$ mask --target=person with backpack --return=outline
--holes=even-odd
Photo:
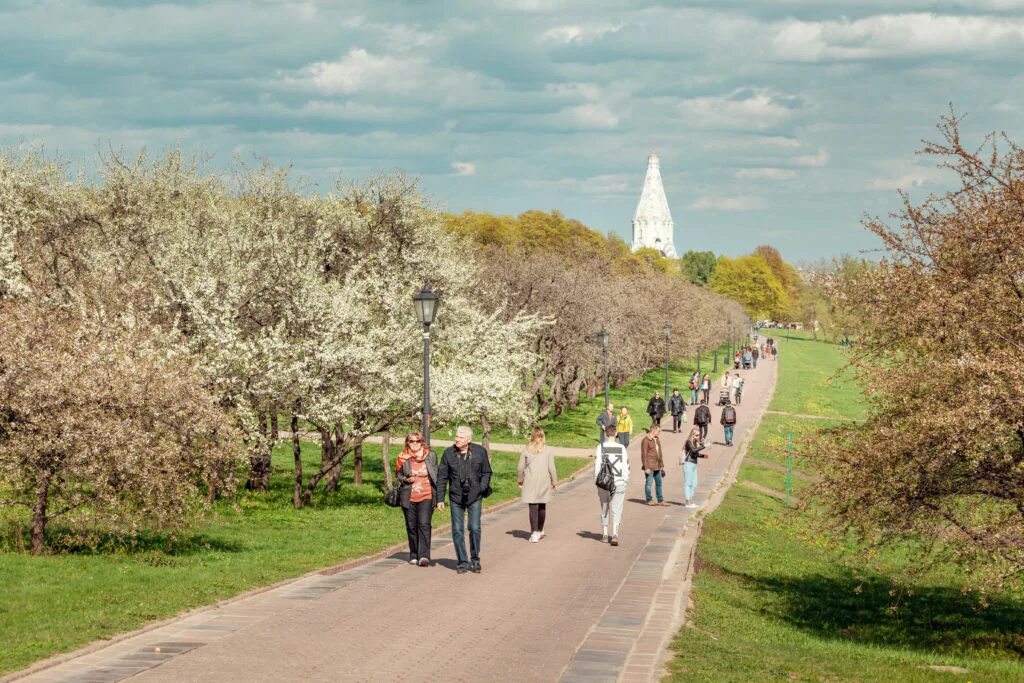
[[[733,438],[734,428],[737,421],[737,413],[735,407],[731,404],[723,407],[720,417],[720,421],[724,431],[725,445],[729,446],[733,446]]]
[[[443,511],[445,494],[450,485],[451,522],[452,536],[457,558],[457,572],[462,575],[468,571],[480,574],[481,518],[483,499],[491,494],[492,469],[487,451],[480,445],[471,443],[472,429],[463,425],[457,427],[454,443],[443,452],[437,473],[436,486],[439,501],[437,509]],[[467,514],[470,543],[470,553],[467,557],[465,541]]]
[[[673,424],[672,429],[673,433],[678,432],[685,413],[685,403],[678,389],[674,389],[669,401],[668,407],[673,419]]]
[[[699,433],[701,440],[706,439],[709,426],[712,420],[712,415],[706,401],[702,400],[694,414],[694,423]]]
[[[544,528],[546,516],[546,506],[549,502],[553,491],[557,488],[558,478],[552,449],[546,445],[545,431],[539,427],[534,427],[528,445],[522,450],[517,468],[517,479],[521,492],[522,501],[528,505],[531,530],[530,542],[536,543],[545,536]]]
[[[691,393],[691,405],[697,405],[698,401],[698,393],[700,390],[700,373],[694,372],[690,379],[689,386]]]
[[[409,564],[425,567],[430,565],[432,521],[432,517],[437,501],[436,483],[438,462],[436,454],[425,446],[421,432],[413,431],[405,436],[404,447],[396,462],[396,480],[400,487],[399,496],[405,519],[409,549]]]
[[[701,383],[701,389],[703,397],[703,403],[709,403],[710,397],[711,382],[708,374],[705,373],[702,378]]]
[[[595,482],[597,486],[601,513],[602,535],[601,541],[616,547],[619,543],[619,532],[624,501],[630,472],[626,449],[615,440],[616,428],[613,424],[606,429],[606,440],[595,450]],[[611,527],[609,535],[609,522]]]
[[[665,400],[661,397],[660,392],[656,391],[654,395],[650,400],[647,407],[647,413],[651,418],[653,424],[658,424],[660,427],[660,421],[665,414],[666,410]]]
[[[684,507],[692,509],[698,507],[694,502],[695,495],[698,481],[697,476],[697,466],[698,458],[704,458],[708,456],[702,452],[706,446],[700,436],[700,430],[694,426],[684,446],[684,450],[680,461],[683,466],[684,476]]]
[[[643,471],[645,475],[645,497],[647,505],[669,505],[664,500],[662,485],[664,473],[664,461],[662,453],[662,447],[659,436],[660,429],[659,425],[652,425],[641,442],[641,459]],[[654,482],[657,499],[657,503],[653,501],[651,487],[652,481]]]
[[[631,439],[631,435],[634,427],[632,419],[626,406],[622,406],[616,425],[618,441],[624,446],[628,448]]]

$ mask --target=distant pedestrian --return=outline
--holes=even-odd
[[[664,462],[661,443],[659,436],[660,429],[658,425],[652,425],[641,442],[641,459],[643,471],[645,475],[645,498],[648,505],[668,505],[664,501],[662,482],[664,474]],[[655,485],[657,503],[653,501],[651,488],[652,480]]]
[[[734,369],[739,369],[741,364],[741,355],[739,351],[735,351],[737,352],[734,355]]]
[[[631,439],[631,435],[634,428],[632,419],[628,411],[627,407],[623,406],[621,410],[616,423],[617,433],[617,438],[622,445],[628,448]]]
[[[697,405],[698,401],[698,394],[700,390],[700,385],[701,381],[699,373],[694,372],[690,380],[689,387],[691,391],[691,405]]]
[[[733,438],[734,428],[737,421],[737,413],[734,405],[727,405],[721,410],[720,421],[723,427],[725,443],[728,447],[733,445]]]
[[[740,405],[741,403],[743,388],[745,380],[737,374],[733,379],[733,388],[734,398],[736,405]]]
[[[721,388],[731,388],[731,377],[730,373],[727,369],[721,380]]]
[[[404,443],[404,447],[396,462],[396,480],[400,485],[400,500],[404,515],[410,552],[409,564],[425,567],[430,565],[431,545],[432,517],[438,498],[436,489],[438,462],[436,454],[425,447],[421,433],[416,431],[407,433]]]
[[[700,430],[694,426],[684,446],[684,451],[681,459],[684,473],[684,505],[688,508],[696,508],[697,506],[694,501],[698,481],[697,472],[697,464],[698,458],[704,458],[708,456],[702,452],[706,446],[700,436]]]
[[[705,401],[701,401],[694,414],[694,423],[697,427],[701,440],[706,439],[709,426],[712,420],[712,417],[710,409]]]
[[[753,368],[756,369],[760,355],[759,351],[755,345],[751,352],[753,363]]]
[[[701,388],[703,399],[702,403],[709,403],[710,397],[711,382],[708,374],[705,373],[702,378],[701,383]]]
[[[598,446],[595,452],[595,472],[594,476],[596,481],[604,463],[608,462],[614,475],[615,487],[614,493],[598,487],[598,493],[601,512],[602,536],[601,540],[615,546],[619,545],[619,532],[623,508],[629,476],[629,463],[625,448],[615,440],[616,430],[615,426],[611,426],[606,429],[606,440]],[[612,527],[609,535],[609,523]]]
[[[450,481],[450,493],[452,536],[457,557],[457,573],[462,574],[468,571],[481,572],[480,554],[481,542],[481,517],[483,500],[490,492],[492,470],[486,449],[477,444],[471,443],[472,431],[468,426],[458,426],[454,443],[443,452],[437,474],[438,510],[444,510],[444,497]],[[465,541],[467,514],[471,554],[467,555]]]
[[[528,445],[522,450],[517,468],[517,479],[521,492],[522,501],[528,504],[531,530],[530,542],[536,543],[545,536],[544,528],[546,517],[546,506],[549,502],[553,491],[557,488],[558,479],[553,450],[546,445],[545,431],[539,427],[534,427]]]
[[[673,422],[672,430],[675,434],[680,428],[681,423],[685,415],[685,403],[678,389],[674,389],[672,395],[669,400],[669,412],[672,414]]]
[[[771,348],[772,352],[772,359],[773,361],[777,361],[778,351],[778,347],[773,344]]]
[[[749,347],[744,350],[743,359],[743,366],[746,370],[752,367],[753,363],[752,349],[749,348]]]
[[[617,425],[617,418],[614,412],[614,407],[612,403],[608,403],[605,410],[600,413],[596,419],[596,423],[599,427],[599,444],[604,438],[604,430],[610,425]]]
[[[665,400],[661,397],[660,392],[656,391],[654,395],[650,400],[647,407],[647,414],[651,417],[652,423],[660,425],[661,420],[665,414],[666,410]]]

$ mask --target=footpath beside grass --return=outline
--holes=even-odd
[[[382,504],[383,475],[379,445],[364,446],[364,485],[343,484],[338,494],[315,496],[313,507],[296,511],[290,502],[293,468],[289,444],[275,451],[271,490],[265,494],[242,493],[236,502],[220,501],[206,520],[184,540],[174,543],[165,538],[141,538],[136,548],[114,548],[98,554],[72,553],[38,557],[12,552],[6,537],[0,552],[0,674],[21,668],[49,655],[75,649],[91,641],[138,628],[151,621],[161,619],[319,568],[374,553],[405,540],[402,512]],[[519,453],[493,453],[494,493],[486,502],[487,507],[519,495],[514,476]],[[565,479],[587,463],[575,458],[556,458],[559,477]],[[303,443],[304,469],[319,465],[319,446]],[[450,516],[446,511],[434,515],[434,526],[447,524]],[[351,458],[347,459],[343,481],[351,481]]]
[[[825,548],[802,513],[793,512],[781,500],[737,485],[704,524],[697,551],[697,570],[692,591],[693,608],[672,646],[676,653],[669,666],[671,681],[1024,681],[1024,595],[990,596],[990,607],[980,609],[975,598],[961,592],[957,571],[947,567],[929,573],[898,598],[891,595],[892,584],[883,576],[844,564]],[[837,346],[800,337],[780,342],[780,377],[770,411],[862,420],[865,411],[858,387],[843,374],[837,383],[829,381],[845,362]],[[784,464],[789,431],[797,436],[828,426],[831,422],[770,413],[762,420],[738,477],[783,491],[786,474],[755,464],[753,459]],[[896,548],[882,557],[891,567],[903,566],[907,558]],[[793,478],[796,496],[808,482]],[[966,668],[967,674],[931,667]],[[806,471],[806,465],[798,461],[795,468]]]

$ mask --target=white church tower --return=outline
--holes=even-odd
[[[632,251],[647,247],[653,248],[669,258],[677,258],[673,240],[674,224],[665,193],[660,172],[660,161],[657,155],[653,153],[648,157],[648,165],[641,195],[632,222]]]

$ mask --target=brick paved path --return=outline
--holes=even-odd
[[[457,575],[450,537],[434,537],[434,567],[409,567],[404,553],[347,571],[315,574],[213,609],[198,612],[32,674],[25,681],[116,681],[132,676],[139,681],[422,681],[606,681],[658,680],[666,654],[665,647],[681,623],[688,584],[689,555],[695,543],[694,511],[681,507],[683,478],[678,458],[685,435],[662,432],[667,470],[666,497],[671,507],[645,506],[638,438],[630,446],[631,475],[618,548],[600,542],[599,502],[589,472],[559,490],[548,507],[547,537],[537,544],[528,543],[529,527],[525,506],[517,504],[484,516],[481,574]],[[775,382],[776,363],[764,361],[757,370],[745,371],[746,386],[733,448],[725,448],[715,407],[708,459],[701,461],[697,503],[704,503],[722,481],[766,405]]]

